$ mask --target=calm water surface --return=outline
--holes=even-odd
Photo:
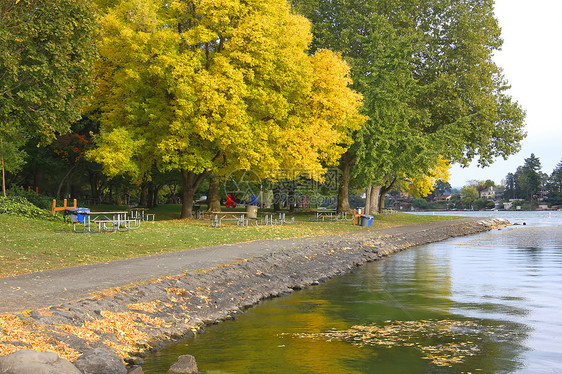
[[[401,252],[387,259],[364,266],[352,273],[331,280],[320,286],[261,303],[236,319],[208,328],[206,333],[159,351],[147,359],[143,367],[145,374],[164,373],[180,354],[195,355],[201,372],[208,373],[545,373],[562,373],[562,212],[510,212],[476,213],[470,214],[479,215],[487,214],[505,218],[519,225],[474,236],[454,239]]]

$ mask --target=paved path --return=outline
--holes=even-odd
[[[14,313],[29,309],[37,309],[87,297],[93,292],[115,287],[121,287],[140,282],[183,273],[200,269],[208,269],[216,266],[254,257],[273,251],[285,249],[297,249],[302,246],[319,245],[330,242],[343,236],[358,239],[376,234],[381,235],[396,235],[421,231],[437,226],[446,226],[459,220],[447,221],[377,230],[363,231],[340,235],[270,240],[264,240],[202,248],[145,257],[61,269],[4,278],[0,278],[0,313]]]

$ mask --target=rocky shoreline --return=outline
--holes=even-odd
[[[196,334],[206,326],[230,319],[264,299],[278,296],[318,284],[368,262],[375,261],[396,252],[415,246],[478,233],[509,225],[507,220],[491,218],[446,221],[395,234],[384,235],[377,231],[367,231],[357,235],[341,235],[319,245],[289,248],[233,263],[120,289],[115,289],[93,297],[45,309],[31,310],[16,315],[0,315],[0,356],[22,349],[52,351],[70,362],[85,362],[84,357],[101,357],[100,352],[111,352],[106,361],[118,356],[139,374],[142,358],[151,351],[159,349],[163,345]],[[103,371],[90,371],[82,365],[80,373],[98,373]],[[0,373],[12,373],[2,369],[2,361],[7,358],[0,358]],[[128,372],[122,364],[123,370],[113,372]]]

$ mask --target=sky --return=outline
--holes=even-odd
[[[501,157],[488,168],[479,168],[474,161],[468,168],[463,169],[457,165],[453,165],[449,182],[454,187],[462,187],[472,180],[492,180],[499,185],[508,173],[516,171],[533,152],[540,160],[543,172],[550,175],[558,163],[562,160],[562,0],[496,0],[495,13],[500,25],[504,42],[502,50],[495,53],[494,59],[497,65],[502,68],[505,77],[511,86],[509,93],[527,113],[525,130],[528,136],[522,142],[521,151],[504,161]]]

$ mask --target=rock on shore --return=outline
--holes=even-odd
[[[51,344],[51,349],[70,361],[75,361],[82,354],[96,349],[111,350],[119,357],[132,364],[142,364],[142,358],[148,352],[170,342],[196,333],[206,325],[230,319],[263,299],[277,296],[323,282],[337,275],[345,273],[362,264],[373,261],[410,247],[455,237],[474,234],[510,224],[503,219],[468,219],[427,224],[398,234],[382,236],[378,231],[368,231],[335,237],[330,241],[319,245],[290,248],[269,253],[252,259],[155,281],[149,284],[138,285],[89,298],[46,309],[31,311],[17,315],[18,320],[23,323],[17,327],[30,329],[35,340]],[[7,341],[3,339],[0,343],[17,350],[26,347],[36,349],[30,341]],[[80,368],[86,374],[85,367],[92,367],[94,361],[91,356],[87,366]]]

